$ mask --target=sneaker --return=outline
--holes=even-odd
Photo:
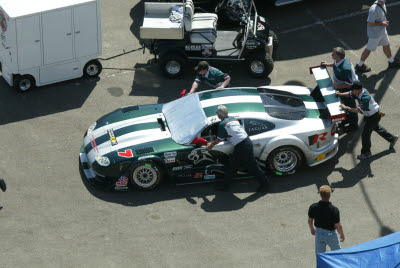
[[[388,66],[389,64],[388,68],[399,68],[400,66],[400,60],[398,59],[394,59],[394,60],[391,64],[389,61]]]
[[[359,72],[363,73],[368,72],[372,71],[371,70],[371,68],[369,66],[364,63],[362,66],[360,66],[357,64],[355,68],[356,71]]]
[[[373,155],[370,153],[363,153],[365,154],[361,154],[357,156],[357,159],[362,160],[366,159],[371,157]]]
[[[390,142],[390,144],[389,149],[392,150],[393,150],[395,145],[398,140],[399,136],[397,135],[395,136],[394,137],[392,142]]]

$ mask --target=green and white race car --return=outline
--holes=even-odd
[[[143,105],[124,107],[102,117],[89,127],[85,134],[80,156],[82,167],[86,177],[89,181],[107,184],[116,190],[126,190],[130,185],[140,189],[149,190],[156,187],[165,176],[176,179],[177,183],[192,183],[216,180],[222,176],[224,165],[233,149],[230,143],[222,142],[209,151],[196,141],[204,139],[210,142],[215,139],[219,120],[216,114],[217,106],[222,104],[228,108],[230,116],[236,117],[241,123],[253,142],[255,157],[267,170],[278,175],[292,175],[303,164],[310,166],[318,165],[332,158],[338,152],[338,136],[335,132],[336,128],[335,120],[343,120],[329,112],[329,104],[337,107],[339,103],[334,93],[327,96],[320,94],[323,90],[294,86],[267,86],[258,88],[234,88],[223,90],[213,90],[192,94],[165,104]],[[323,78],[317,83],[324,90],[330,86],[327,79]]]

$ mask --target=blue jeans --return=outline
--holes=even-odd
[[[329,245],[331,251],[341,249],[339,238],[338,234],[336,230],[331,231],[320,228],[316,228],[315,241],[315,248],[316,254],[326,252],[326,245]]]

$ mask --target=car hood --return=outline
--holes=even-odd
[[[110,156],[111,162],[115,162],[115,158],[127,159],[155,151],[151,146],[146,146],[146,144],[164,140],[170,140],[171,136],[163,114],[161,113],[162,105],[147,105],[143,106],[134,106],[124,107],[102,117],[96,122],[96,126],[92,132],[85,136],[83,144],[89,163],[93,163],[98,157],[105,156]]]

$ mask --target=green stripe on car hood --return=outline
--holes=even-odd
[[[200,101],[224,97],[235,96],[245,95],[249,96],[256,95],[254,96],[259,96],[259,94],[256,88],[244,88],[242,89],[235,89],[217,90],[201,92],[199,94]]]

